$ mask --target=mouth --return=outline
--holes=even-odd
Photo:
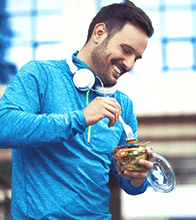
[[[115,62],[116,63],[112,62],[112,66],[115,71],[117,78],[124,74],[126,71],[124,67],[123,68],[122,64],[118,64]]]
[[[119,67],[115,65],[113,65],[113,69],[116,71],[119,76],[121,75],[121,71]]]

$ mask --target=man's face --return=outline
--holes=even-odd
[[[143,53],[147,47],[148,39],[147,35],[140,29],[136,27],[129,23],[124,26],[122,30],[118,32],[110,39],[106,38],[95,47],[91,55],[92,62],[93,66],[92,69],[95,74],[101,79],[105,87],[113,86],[117,83],[117,79],[126,72],[131,70],[134,66],[135,61],[141,58]]]

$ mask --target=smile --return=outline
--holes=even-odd
[[[121,75],[121,70],[115,65],[113,65],[114,70],[120,75]]]

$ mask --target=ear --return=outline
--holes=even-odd
[[[105,24],[103,23],[97,23],[99,24],[95,25],[92,36],[92,38],[94,42],[95,43],[97,44],[103,41],[108,35],[107,28]]]

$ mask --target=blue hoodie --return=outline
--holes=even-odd
[[[17,73],[12,82],[7,88],[3,96],[0,101],[0,148],[12,148],[12,189],[11,212],[11,219],[16,220],[24,220],[28,219],[43,220],[65,219],[72,220],[110,220],[109,208],[110,192],[106,185],[109,180],[110,165],[118,180],[121,187],[128,193],[134,195],[142,193],[146,190],[148,183],[146,179],[140,188],[134,188],[128,180],[119,176],[112,162],[111,152],[117,145],[126,144],[125,139],[126,137],[122,126],[119,120],[111,129],[108,126],[109,119],[105,118],[90,127],[87,127],[84,115],[83,110],[98,94],[93,91],[83,92],[78,90],[73,83],[73,75],[70,71],[65,59],[61,61],[32,61],[27,64]],[[121,106],[122,110],[122,117],[132,128],[135,135],[137,131],[137,122],[136,117],[133,111],[133,106],[131,100],[124,94],[117,90],[113,96]],[[78,68],[89,68],[82,62],[74,56],[74,61]]]

